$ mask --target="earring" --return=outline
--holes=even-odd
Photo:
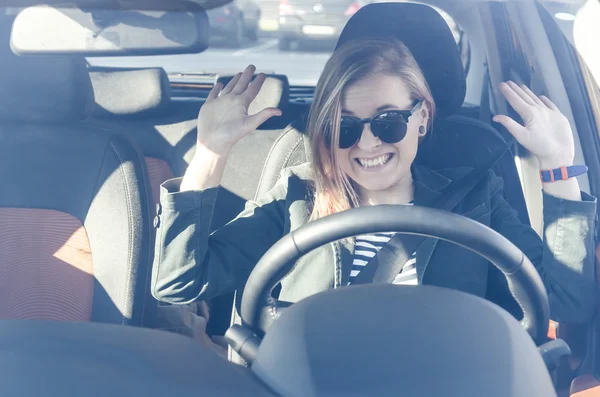
[[[426,130],[424,126],[420,126],[419,129],[419,133],[422,137],[423,136],[426,134]]]

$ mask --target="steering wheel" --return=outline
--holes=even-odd
[[[283,237],[267,251],[254,268],[243,291],[240,313],[244,327],[248,328],[256,335],[262,336],[289,303],[280,302],[271,296],[272,290],[292,269],[298,259],[305,254],[320,246],[345,238],[368,233],[396,231],[405,234],[412,234],[441,239],[466,248],[484,257],[500,270],[507,279],[510,290],[523,312],[522,325],[539,346],[545,341],[548,329],[549,317],[549,303],[546,290],[536,269],[522,251],[500,234],[478,222],[451,212],[423,207],[411,206],[382,205],[353,209],[328,216],[307,224]]]

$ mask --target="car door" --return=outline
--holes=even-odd
[[[582,189],[597,197],[600,192],[600,141],[598,133],[600,129],[600,98],[597,79],[600,75],[600,69],[596,60],[599,53],[593,36],[586,37],[583,43],[589,47],[578,46],[573,34],[577,19],[581,17],[589,18],[589,12],[597,12],[596,21],[600,20],[600,3],[590,0],[593,10],[583,10],[586,1],[542,1],[536,4],[508,3],[506,9],[508,19],[514,33],[514,39],[519,42],[527,63],[520,71],[513,71],[514,75],[525,74],[525,80],[536,93],[550,96],[571,122],[576,145],[576,163],[588,165],[589,173],[579,180]],[[573,378],[584,375],[598,376],[599,341],[598,314],[583,324],[558,324],[556,336],[567,341],[572,351],[571,356],[563,362],[556,379],[558,391],[567,391]],[[525,188],[534,191],[538,184],[537,170],[526,160],[522,172]],[[596,22],[591,24],[596,30],[595,41],[600,35]]]

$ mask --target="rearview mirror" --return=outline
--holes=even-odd
[[[167,54],[198,53],[203,51],[208,47],[209,31],[209,22],[205,11],[198,6],[181,10],[157,11],[110,9],[84,9],[41,5],[24,8],[14,19],[11,37],[11,48],[17,55],[38,54],[76,54],[85,56],[154,55]]]

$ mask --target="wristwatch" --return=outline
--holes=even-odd
[[[588,167],[584,165],[575,165],[571,166],[563,166],[558,168],[545,170],[540,170],[540,177],[542,182],[552,182],[557,181],[564,180],[584,174],[588,171]]]

